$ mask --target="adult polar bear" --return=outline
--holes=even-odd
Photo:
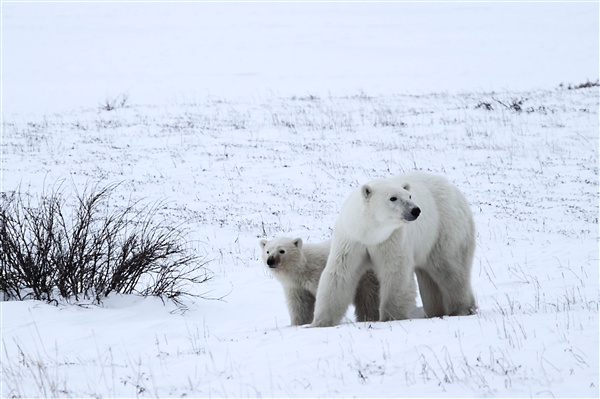
[[[334,227],[330,254],[320,280],[316,300],[315,316],[312,325],[316,327],[331,326],[339,323],[351,301],[358,282],[367,267],[372,267],[380,282],[380,300],[379,309],[380,321],[406,319],[415,305],[416,293],[413,272],[416,273],[425,314],[429,317],[448,315],[467,315],[475,313],[476,305],[470,282],[470,276],[475,245],[475,230],[472,214],[467,202],[458,189],[443,177],[423,172],[411,172],[386,179],[374,180],[353,191],[343,205]]]

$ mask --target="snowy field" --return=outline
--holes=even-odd
[[[99,305],[88,303],[2,302],[1,397],[599,397],[598,119],[599,87],[570,89],[566,87],[598,79],[598,4],[457,4],[328,5],[203,5],[202,24],[181,4],[3,4],[3,79],[2,192],[23,188],[35,195],[59,181],[77,190],[94,183],[116,183],[115,208],[133,199],[148,203],[166,199],[164,215],[175,224],[183,223],[198,253],[207,257],[214,278],[192,291],[216,300],[184,300],[185,309],[157,298],[113,295]],[[260,260],[259,239],[287,235],[314,242],[328,238],[341,203],[351,189],[368,180],[416,169],[444,174],[465,193],[474,214],[478,234],[472,281],[480,310],[475,316],[422,319],[418,308],[413,319],[382,323],[354,323],[351,308],[341,326],[318,329],[290,326],[281,288]],[[408,42],[401,39],[410,26],[418,32]],[[107,111],[106,101],[130,95]],[[313,48],[325,58],[311,63]],[[349,50],[356,40],[362,55]],[[195,40],[213,29],[216,36]],[[401,20],[411,25],[396,24],[396,10]],[[117,48],[110,58],[103,50]],[[315,13],[322,6],[330,13]]]

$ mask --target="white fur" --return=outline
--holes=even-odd
[[[315,300],[319,279],[329,254],[330,240],[317,244],[304,244],[301,238],[294,238],[280,237],[270,241],[260,240],[262,251],[263,260],[273,276],[282,284],[292,325],[301,325],[310,323],[313,319]]]
[[[273,268],[269,268],[273,276],[285,287],[300,287],[316,295],[319,278],[325,264],[326,264],[330,249],[331,241],[327,240],[317,244],[306,243],[300,238],[277,237],[269,241],[265,240],[260,241],[263,250],[262,255],[266,266],[269,256],[274,256],[276,260]],[[283,250],[283,254],[278,253]]]
[[[330,249],[331,240],[315,244],[305,243],[299,238],[280,237],[269,241],[260,239],[263,261],[273,276],[282,284],[292,325],[310,324],[313,320],[315,299],[321,274],[326,264]],[[371,321],[379,319],[378,306],[379,302],[378,291],[378,282],[373,273],[366,273],[360,277],[360,281],[353,296],[357,321]]]
[[[313,326],[328,326],[338,324],[349,304],[358,280],[366,268],[372,267],[381,285],[379,315],[381,321],[407,318],[414,306],[416,293],[413,272],[416,272],[426,314],[430,317],[443,315],[470,314],[475,311],[475,303],[470,284],[470,272],[475,244],[474,225],[469,205],[459,191],[443,177],[421,172],[413,172],[390,178],[372,181],[353,191],[346,200],[334,226],[331,251],[319,284]],[[416,218],[412,213],[418,207],[420,212]]]

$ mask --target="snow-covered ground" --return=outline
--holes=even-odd
[[[196,289],[222,301],[197,300],[183,316],[157,299],[111,298],[98,307],[56,306],[31,301],[3,303],[3,396],[360,396],[598,396],[598,89],[555,89],[545,91],[385,97],[272,98],[262,102],[247,103],[218,99],[167,107],[135,106],[109,111],[92,110],[51,116],[25,122],[5,122],[4,189],[30,183],[29,192],[40,193],[43,185],[65,178],[78,188],[91,181],[123,182],[118,191],[124,199],[168,199],[172,222],[186,221],[193,239],[210,259],[214,279]],[[290,327],[281,289],[259,260],[258,238],[285,234],[315,241],[329,237],[333,220],[346,193],[363,181],[416,168],[445,174],[463,190],[472,205],[478,231],[473,281],[480,308],[477,316],[360,324],[347,320],[340,327],[317,329]],[[522,113],[503,107],[516,99],[524,100]],[[476,106],[491,103],[493,111]]]
[[[598,79],[598,4],[249,4],[3,4],[3,80],[2,191],[11,191],[20,185],[34,195],[61,179],[67,187],[80,188],[94,182],[122,182],[115,195],[115,207],[134,199],[145,201],[168,200],[165,216],[189,229],[189,238],[209,262],[214,279],[195,288],[195,293],[222,300],[188,300],[186,312],[157,298],[112,296],[99,305],[2,302],[1,397],[553,397],[599,397],[598,150],[598,87],[571,90],[557,85]],[[341,326],[319,329],[290,326],[281,288],[260,262],[258,240],[286,234],[314,242],[329,237],[335,216],[349,190],[368,180],[414,169],[444,174],[463,191],[472,206],[478,233],[473,283],[479,306],[478,315],[375,323],[353,323],[351,309]],[[101,102],[129,92],[125,105],[110,111],[100,109]],[[189,10],[206,6],[198,16]]]

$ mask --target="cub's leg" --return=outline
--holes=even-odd
[[[307,290],[299,287],[285,287],[284,290],[289,313],[292,325],[300,325],[309,324],[312,322],[315,305],[315,296]]]

